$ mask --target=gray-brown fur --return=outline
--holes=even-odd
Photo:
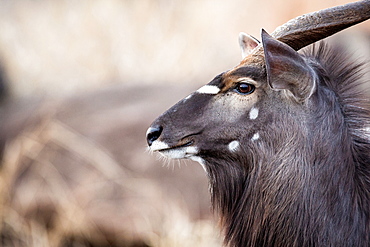
[[[213,205],[220,211],[227,242],[232,246],[369,246],[370,224],[369,220],[370,202],[370,141],[364,136],[363,127],[370,124],[368,100],[362,97],[357,78],[360,72],[359,65],[348,63],[346,57],[335,51],[320,46],[318,51],[309,59],[320,77],[320,85],[308,106],[293,106],[278,102],[271,104],[260,114],[265,116],[259,123],[260,142],[256,143],[250,142],[248,137],[242,145],[243,150],[236,155],[230,155],[226,152],[216,155],[209,159],[208,165],[212,191]]]
[[[226,246],[370,246],[370,138],[364,130],[370,126],[370,103],[361,90],[362,64],[352,62],[341,50],[331,49],[322,44],[314,47],[300,55],[294,49],[262,32],[262,43],[235,68],[218,76],[208,84],[212,90],[208,91],[202,90],[179,102],[156,120],[148,132],[148,143],[155,150],[170,157],[195,159],[204,166],[209,178],[213,206],[221,214],[221,225],[224,230]],[[247,94],[241,93],[239,86],[246,81],[255,88]],[[230,148],[232,141],[237,141],[238,146]],[[370,1],[361,1],[369,6]]]

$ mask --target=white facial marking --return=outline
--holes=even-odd
[[[185,150],[187,155],[193,155],[198,153],[198,148],[193,146],[189,146],[191,147],[186,147]]]
[[[260,137],[259,133],[255,133],[252,137],[251,140],[253,141],[257,141]]]
[[[216,86],[210,85],[206,85],[202,87],[197,90],[196,92],[203,94],[217,94],[220,90],[221,89]]]
[[[235,141],[237,140],[230,142],[228,145],[228,149],[232,152],[234,152],[238,150],[240,144],[239,141]]]
[[[169,148],[169,145],[164,142],[156,140],[157,141],[154,141],[150,147],[151,152],[152,151],[156,151]]]
[[[186,154],[185,150],[181,149],[172,149],[174,150],[168,149],[170,150],[166,150],[159,152],[163,155],[169,158],[174,159],[180,159],[184,158]]]
[[[159,150],[161,154],[169,158],[176,159],[189,158],[197,154],[198,152],[198,148],[193,146],[189,146],[191,147],[180,147],[171,149],[162,150],[164,151]]]
[[[253,120],[257,118],[259,113],[259,110],[258,109],[253,107],[250,111],[249,116],[251,120]]]
[[[207,172],[204,159],[200,158],[202,157],[196,156],[192,156],[188,158],[199,163],[202,167],[206,173],[207,173]]]

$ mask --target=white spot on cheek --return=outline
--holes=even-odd
[[[253,107],[250,111],[249,116],[251,120],[253,120],[257,118],[259,113],[259,110],[258,109]]]
[[[236,150],[238,149],[240,144],[239,141],[235,141],[237,140],[230,142],[228,145],[228,149],[232,152],[238,151]]]
[[[257,141],[260,137],[259,133],[255,133],[252,137],[251,140],[253,141]]]
[[[197,92],[203,94],[217,94],[220,90],[221,89],[216,86],[210,85],[206,85],[202,87],[195,92]]]
[[[169,148],[169,145],[164,142],[156,140],[157,141],[154,141],[150,147],[151,152],[152,151],[156,151]]]

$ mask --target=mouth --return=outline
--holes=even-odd
[[[157,152],[167,158],[174,159],[189,159],[198,162],[202,167],[207,174],[206,164],[205,166],[205,160],[199,156],[199,151],[198,147],[194,144],[194,140],[191,140],[184,143],[172,146],[171,146],[164,142],[157,140],[155,141],[154,141],[150,147],[150,151]]]
[[[169,146],[167,143],[160,141],[154,141],[150,147],[150,151],[158,152],[163,155],[169,158],[176,159],[188,158],[194,156],[198,153],[198,149],[197,147],[193,145],[195,141],[189,141],[182,144],[177,145],[173,146]]]
[[[190,142],[186,142],[185,144],[176,145],[171,147],[159,149],[160,150],[154,150],[157,151],[162,152],[175,149],[187,147],[192,146],[193,142],[194,143],[193,141],[188,141]]]

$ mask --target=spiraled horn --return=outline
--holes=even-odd
[[[334,34],[353,25],[360,23],[370,18],[370,0],[363,0],[361,1],[355,2],[314,12],[297,17],[289,21],[283,25],[275,29],[275,30],[272,34],[273,37],[287,44],[296,50],[298,50],[308,45]]]

